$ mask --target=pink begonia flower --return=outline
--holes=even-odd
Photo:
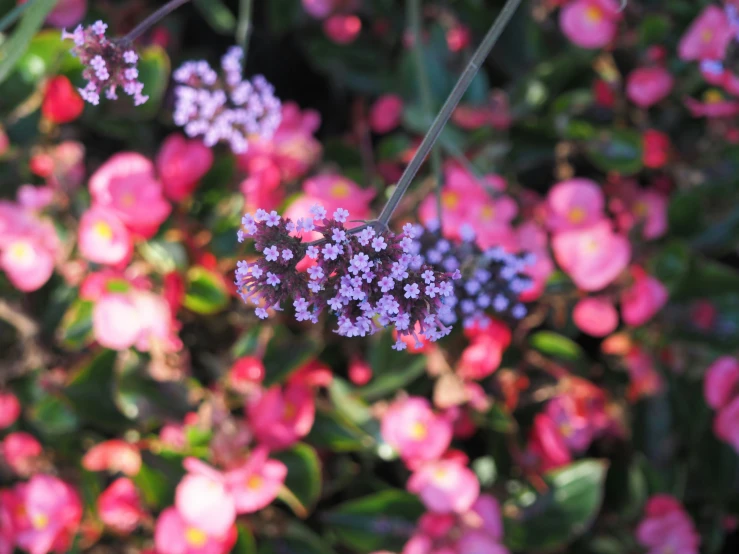
[[[13,491],[0,489],[0,554],[13,554],[15,545],[15,526],[13,516],[14,512],[19,508],[17,498]]]
[[[674,80],[671,74],[665,68],[659,67],[642,67],[634,70],[628,75],[626,91],[628,97],[633,103],[642,108],[647,108],[659,102],[667,97],[670,93],[674,84]]]
[[[664,554],[668,552],[676,554],[698,554],[698,550],[701,540],[692,521],[679,502],[668,495],[660,494],[650,498],[645,509],[645,518],[641,521],[636,530],[636,540],[649,550],[648,554]]]
[[[439,460],[425,463],[412,474],[407,483],[407,489],[411,492],[418,495],[426,507],[431,511],[439,513],[447,513],[451,512],[462,513],[470,509],[479,496],[480,488],[476,475],[469,468],[455,460]]]
[[[236,514],[234,499],[227,489],[224,475],[210,466],[194,458],[186,458],[183,464],[188,471],[177,486],[175,493],[175,507],[186,523],[214,536],[224,536],[235,522]]]
[[[506,129],[511,126],[513,119],[510,108],[508,97],[506,92],[501,90],[493,90],[490,95],[490,100],[488,105],[468,105],[462,104],[456,108],[452,115],[452,122],[459,127],[466,130],[474,130],[484,127],[491,126],[496,129]]]
[[[81,216],[78,233],[78,242],[81,255],[89,261],[102,264],[122,266],[127,264],[130,260],[133,252],[133,240],[128,230],[113,211],[107,208],[99,207],[92,207]]]
[[[245,198],[244,212],[253,212],[260,208],[269,211],[278,208],[284,199],[284,190],[281,186],[281,171],[272,158],[268,156],[255,157],[250,159],[248,172],[249,176],[241,182],[240,189]]]
[[[662,236],[666,233],[668,225],[667,211],[668,207],[668,200],[665,195],[653,190],[645,190],[640,193],[636,201],[632,206],[632,213],[637,222],[643,222],[642,236],[648,240],[653,240]]]
[[[693,117],[724,118],[736,116],[739,112],[739,101],[731,99],[724,99],[720,92],[713,90],[706,92],[706,97],[704,102],[688,97],[683,101]]]
[[[381,425],[381,435],[388,444],[398,451],[401,457],[407,462],[428,461],[438,459],[449,447],[452,437],[452,423],[445,418],[434,413],[427,399],[419,397],[411,397],[406,399],[399,399],[392,403],[382,418]]]
[[[400,96],[393,94],[386,94],[379,97],[374,103],[370,109],[369,116],[369,123],[370,127],[375,133],[382,134],[390,132],[400,124],[403,110],[403,101]]]
[[[627,398],[632,401],[644,396],[651,396],[661,391],[664,385],[661,375],[655,369],[653,360],[649,354],[643,349],[637,345],[633,345],[626,354],[624,359],[630,379],[630,383],[627,392]]]
[[[19,509],[15,511],[16,545],[32,554],[45,554],[52,551],[59,553],[67,552],[79,526],[83,510],[81,501],[76,491],[68,484],[53,476],[36,474],[26,483],[19,484],[15,488],[19,503]]]
[[[33,435],[25,432],[15,432],[7,435],[0,445],[0,449],[7,464],[14,472],[20,475],[27,475],[31,473],[34,460],[41,455],[43,450],[41,445]]]
[[[567,38],[576,45],[588,49],[600,48],[610,43],[616,36],[618,29],[618,23],[621,18],[619,3],[615,0],[574,0],[562,8],[559,20],[560,28]]]
[[[734,32],[725,11],[714,4],[706,7],[693,22],[681,39],[678,48],[679,57],[684,61],[695,60],[701,60],[719,61],[724,59],[726,50],[734,35]]]
[[[531,288],[521,295],[521,300],[526,302],[536,300],[543,294],[547,280],[554,271],[554,264],[549,253],[547,232],[535,222],[530,220],[518,226],[516,231],[517,249],[531,253],[535,258],[534,264],[526,267],[523,272],[532,279],[533,283]]]
[[[571,395],[561,394],[548,402],[544,413],[552,419],[568,449],[575,452],[582,452],[589,446],[593,438],[593,430],[587,413],[582,411],[576,400]]]
[[[311,358],[291,374],[288,380],[288,385],[302,385],[312,387],[329,387],[333,379],[333,371],[328,365],[315,358]]]
[[[604,297],[589,297],[579,300],[573,309],[572,315],[574,324],[583,332],[595,337],[604,337],[615,331],[618,325],[618,313],[612,302]]]
[[[92,316],[94,336],[98,343],[105,347],[115,350],[126,350],[135,344],[141,333],[142,329],[136,306],[129,294],[109,293],[101,297],[94,306]]]
[[[262,509],[271,503],[277,496],[287,476],[287,467],[281,461],[268,459],[268,449],[260,446],[253,451],[247,461],[241,466],[226,473],[225,478],[228,489],[234,500],[237,514],[252,513]]]
[[[488,197],[470,206],[470,224],[476,235],[476,240],[481,249],[491,248],[499,245],[503,246],[512,244],[515,240],[511,223],[518,213],[518,207],[516,203],[510,196],[502,195],[494,199]]]
[[[585,229],[604,219],[604,196],[600,186],[592,180],[583,178],[572,178],[555,184],[547,194],[547,226],[553,232],[577,229]]]
[[[213,154],[211,149],[207,147],[199,140],[190,140],[179,134],[175,133],[167,137],[161,147],[156,159],[156,168],[163,187],[164,194],[171,200],[177,202],[181,201],[192,193],[200,180],[210,169],[213,163]]]
[[[4,392],[0,390],[0,429],[4,429],[13,425],[20,415],[21,411],[21,405],[16,396],[10,392]]]
[[[324,19],[336,8],[336,0],[301,0],[303,8],[308,14],[317,19]]]
[[[642,268],[635,266],[631,270],[634,280],[631,286],[623,291],[621,295],[621,311],[624,322],[631,326],[640,326],[648,321],[666,304],[668,297],[668,292],[666,288],[660,281],[646,273]]]
[[[364,386],[372,379],[373,373],[372,367],[366,359],[357,355],[353,355],[350,359],[348,369],[348,375],[351,382],[357,386]]]
[[[631,246],[627,238],[613,232],[609,221],[603,221],[585,229],[559,232],[551,239],[555,258],[562,269],[568,273],[578,288],[587,291],[594,291],[601,290],[615,280],[628,265],[631,255]]]
[[[168,352],[180,350],[182,344],[176,333],[170,307],[165,298],[157,294],[146,291],[134,291],[131,296],[137,313],[140,331],[134,346],[140,351],[150,351],[154,342]]]
[[[283,449],[292,445],[308,434],[313,424],[315,416],[315,403],[312,390],[304,385],[296,384],[284,387],[274,386],[265,391],[262,396],[248,406],[248,419],[252,427],[256,439],[270,449]]]
[[[739,396],[735,396],[733,400],[718,411],[714,423],[714,432],[718,438],[726,442],[731,445],[733,449],[739,453]]]
[[[463,379],[478,380],[491,375],[500,365],[503,354],[510,344],[511,340],[511,332],[507,325],[497,320],[492,320],[485,329],[475,334],[469,345],[464,349],[455,369],[456,373]]]
[[[499,543],[503,538],[503,523],[500,505],[496,499],[492,496],[487,494],[481,494],[472,506],[469,511],[461,516],[462,525],[465,529],[483,532]]]
[[[19,237],[11,242],[0,254],[0,266],[5,272],[12,285],[21,291],[26,292],[36,291],[48,281],[54,271],[54,259],[55,253],[48,249],[39,236],[28,236],[26,237]]]
[[[739,359],[732,356],[722,356],[713,362],[706,371],[704,379],[704,394],[707,404],[714,409],[720,409],[730,402],[731,399],[738,395],[739,391]]]
[[[509,554],[508,549],[483,532],[475,531],[469,531],[464,533],[457,543],[456,548],[456,552],[463,554]]]
[[[18,204],[24,208],[34,211],[39,211],[50,205],[54,199],[54,190],[48,186],[22,185],[18,190],[16,196]]]
[[[345,14],[337,14],[329,17],[323,22],[323,29],[326,36],[337,44],[344,45],[352,43],[358,36],[361,31],[362,25],[361,19],[355,15]]]
[[[128,478],[122,477],[115,480],[100,495],[97,500],[97,508],[101,521],[118,533],[127,535],[134,531],[146,514],[142,507],[139,494],[133,481]]]
[[[58,28],[63,28],[72,27],[79,23],[83,18],[87,11],[87,0],[59,0],[55,6],[46,17],[46,22],[51,25]]]
[[[237,539],[236,527],[232,525],[223,535],[216,535],[208,532],[197,525],[187,522],[176,508],[171,507],[164,510],[157,520],[154,537],[157,554],[225,554],[231,551]]]
[[[542,413],[538,413],[534,418],[533,426],[529,435],[529,449],[536,459],[538,469],[541,471],[547,471],[567,464],[572,460],[571,455],[559,430],[556,424],[549,415]]]
[[[154,165],[151,161],[140,154],[132,152],[123,152],[113,156],[106,162],[91,176],[89,185],[94,204],[110,208],[132,232],[144,238],[151,238],[171,212],[171,205],[164,199],[162,185],[155,177]]]
[[[115,473],[119,472],[131,477],[137,475],[141,467],[142,461],[140,452],[137,446],[126,442],[120,439],[112,439],[97,444],[87,451],[82,460],[82,466],[89,471],[107,471],[111,473]]]
[[[228,377],[229,383],[232,387],[240,392],[247,392],[253,389],[255,385],[260,385],[266,374],[264,364],[260,358],[253,356],[245,356],[238,359],[230,368]]]

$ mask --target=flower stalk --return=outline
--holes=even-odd
[[[169,2],[157,10],[146,18],[120,40],[123,42],[132,42],[138,38],[154,25],[169,14],[191,0],[170,0]]]

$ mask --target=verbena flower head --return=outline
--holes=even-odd
[[[281,217],[274,211],[257,210],[256,214],[246,214],[242,220],[243,229],[239,231],[239,240],[243,241],[245,236],[253,236],[256,250],[263,255],[256,262],[239,261],[235,283],[243,299],[257,304],[256,314],[261,318],[267,318],[269,308],[280,310],[286,305],[293,305],[297,321],[317,322],[322,311],[333,312],[338,318],[337,334],[349,337],[370,335],[381,327],[394,326],[400,336],[409,335],[418,341],[417,330],[432,342],[451,332],[440,317],[446,302],[450,302],[454,293],[453,280],[460,276],[459,271],[442,272],[427,265],[412,252],[414,247],[412,225],[407,225],[400,236],[388,231],[378,232],[371,227],[350,231],[344,225],[349,218],[349,211],[338,208],[329,219],[323,206],[317,205],[311,209],[312,218],[303,218],[295,222]],[[319,245],[303,243],[299,234],[317,230],[324,238]],[[306,255],[316,263],[304,273],[298,271],[296,266]],[[406,348],[403,339],[398,339],[395,349]]]
[[[261,74],[249,80],[244,78],[242,72],[243,49],[234,46],[221,59],[221,74],[217,73],[206,61],[187,61],[175,71],[173,78],[180,85],[175,88],[175,101],[174,120],[190,137],[201,136],[208,147],[221,142],[228,143],[233,152],[237,154],[247,152],[249,136],[270,138],[281,122],[281,102],[274,94],[274,88]]]
[[[476,245],[474,232],[469,228],[462,229],[463,241],[453,242],[442,237],[436,224],[432,222],[426,229],[418,225],[415,229],[416,238],[411,251],[417,256],[412,267],[420,270],[428,265],[434,271],[461,272],[462,278],[455,282],[455,293],[445,305],[439,317],[445,324],[450,325],[461,319],[465,327],[487,319],[486,314],[491,313],[502,319],[519,320],[527,314],[527,309],[519,300],[519,296],[531,288],[532,279],[523,273],[524,269],[535,261],[531,253],[509,254],[499,247],[483,251]]]
[[[114,41],[105,37],[107,25],[101,21],[97,21],[85,29],[79,24],[73,32],[62,31],[62,39],[72,39],[75,45],[71,53],[80,59],[84,67],[83,76],[88,82],[84,88],[78,89],[82,97],[88,102],[94,105],[99,104],[100,96],[103,92],[108,99],[117,99],[117,88],[121,87],[125,93],[133,97],[135,106],[146,102],[150,98],[142,93],[144,85],[138,79],[139,74],[137,67],[138,55],[127,44]]]

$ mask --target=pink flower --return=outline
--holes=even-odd
[[[15,489],[19,500],[20,509],[16,511],[15,525],[17,530],[16,545],[32,554],[45,554],[52,551],[60,553],[68,551],[73,537],[77,531],[82,515],[82,506],[79,496],[71,486],[57,478],[47,475],[37,474],[26,483],[17,485]]]
[[[717,6],[711,5],[704,9],[701,13],[693,22],[681,39],[678,48],[679,57],[684,61],[693,60],[701,60],[719,61],[724,59],[726,49],[733,37],[733,30],[728,18],[723,10]]]
[[[634,70],[630,73],[627,79],[627,95],[630,100],[641,108],[647,108],[659,102],[668,96],[672,89],[674,84],[674,80],[671,74],[665,69],[661,67],[642,67]]]
[[[331,16],[324,21],[323,28],[325,34],[333,41],[338,44],[345,45],[353,42],[358,36],[361,31],[362,25],[361,20],[355,15],[337,14]]]
[[[15,545],[15,532],[13,514],[20,508],[18,500],[13,491],[0,489],[0,554],[13,554]]]
[[[153,163],[142,155],[132,152],[123,152],[113,156],[91,176],[89,185],[94,204],[110,208],[132,232],[144,238],[151,238],[171,211],[171,206],[164,200],[162,185],[155,177]]]
[[[22,185],[18,190],[16,195],[18,204],[24,208],[33,211],[40,211],[50,205],[54,200],[54,190],[48,186]]]
[[[22,432],[16,432],[8,434],[1,444],[1,450],[6,462],[14,472],[20,475],[27,475],[32,472],[34,459],[41,455],[42,451],[42,447],[36,438],[28,433]]]
[[[199,140],[188,140],[184,136],[175,133],[166,138],[156,158],[157,171],[162,183],[164,194],[171,200],[177,202],[182,200],[193,192],[199,181],[209,170],[213,163],[213,152]]]
[[[631,247],[628,239],[618,234],[614,233],[608,221],[603,221],[585,229],[559,232],[552,238],[552,245],[555,257],[558,263],[570,276],[580,289],[588,291],[596,291],[602,289],[616,279],[627,266],[631,256]]]
[[[210,533],[198,526],[187,522],[175,508],[167,508],[160,515],[157,521],[154,538],[158,554],[225,554],[231,551],[237,539],[236,526],[232,526],[221,535],[215,535]]]
[[[252,156],[248,163],[248,177],[241,182],[240,189],[245,198],[244,211],[253,212],[260,208],[270,211],[277,208],[282,202],[284,198],[284,190],[281,186],[281,170],[273,158],[266,156]]]
[[[4,429],[11,426],[18,418],[21,412],[21,405],[17,398],[13,393],[0,391],[0,429]]]
[[[707,404],[714,409],[720,409],[726,405],[736,396],[738,391],[737,386],[739,383],[739,360],[731,356],[722,356],[713,362],[706,371],[704,379],[704,394]]]
[[[5,272],[11,283],[20,291],[29,292],[37,290],[47,282],[54,270],[54,253],[47,249],[39,236],[23,236],[11,241],[8,245],[0,254],[0,266]]]
[[[568,464],[572,459],[568,448],[557,426],[552,418],[548,414],[540,413],[535,416],[533,426],[529,435],[529,449],[536,458],[538,469],[541,471],[547,471]]]
[[[491,92],[489,104],[480,106],[478,105],[468,105],[462,104],[455,109],[452,116],[453,123],[459,127],[466,130],[472,130],[490,126],[496,129],[506,129],[511,126],[513,118],[510,108],[508,97],[505,91],[499,90],[495,90]]]
[[[636,540],[649,550],[649,554],[697,554],[700,543],[700,536],[696,531],[690,518],[678,501],[667,495],[654,495],[647,503],[645,510],[645,518],[638,526],[636,530]]]
[[[664,306],[668,298],[668,291],[662,283],[645,272],[642,268],[634,266],[631,270],[634,281],[630,288],[623,291],[621,295],[621,310],[623,319],[626,324],[632,326],[638,326],[647,322]]]
[[[128,230],[111,209],[100,207],[93,207],[82,215],[78,232],[78,241],[81,255],[88,260],[96,263],[123,266],[129,262],[133,251],[133,242]]]
[[[134,531],[141,520],[146,515],[142,508],[138,492],[133,482],[129,478],[121,477],[112,482],[106,490],[101,493],[97,500],[97,507],[100,518],[103,523],[117,532],[126,535]]]
[[[492,319],[488,326],[472,338],[470,345],[465,348],[456,367],[456,372],[461,378],[471,380],[479,380],[492,374],[500,365],[503,354],[510,344],[511,338],[511,331],[504,323]]]
[[[554,264],[548,251],[548,238],[545,231],[533,221],[529,220],[520,225],[516,231],[517,249],[532,253],[535,258],[534,264],[524,268],[524,274],[528,275],[533,281],[532,287],[521,295],[521,300],[526,301],[536,300],[544,291],[547,279],[554,271]]]
[[[462,523],[465,529],[483,532],[497,542],[503,540],[503,524],[501,511],[499,503],[494,497],[487,494],[481,494],[471,507],[469,512],[462,515]]]
[[[456,548],[456,552],[467,554],[509,554],[509,551],[502,545],[486,534],[478,531],[469,531],[464,533],[457,543]]]
[[[663,389],[663,381],[661,375],[655,370],[653,361],[650,355],[637,345],[633,345],[626,354],[624,359],[629,376],[631,381],[627,393],[627,397],[633,401],[643,396],[651,396]]]
[[[583,178],[574,178],[557,183],[551,188],[547,196],[547,203],[548,215],[547,224],[551,231],[560,231],[576,229],[584,229],[604,219],[604,197],[600,186],[592,180]]]
[[[689,97],[684,99],[684,102],[693,117],[721,118],[732,117],[739,114],[739,101],[724,99],[720,92],[713,90],[707,92],[705,103]]]
[[[575,324],[580,330],[592,336],[599,337],[603,337],[615,331],[618,325],[618,314],[612,302],[604,297],[587,297],[578,301],[573,310],[572,316]]]
[[[240,514],[247,513],[252,513],[262,509],[271,503],[277,496],[287,476],[287,467],[281,461],[268,459],[268,450],[264,447],[257,447],[251,454],[249,459],[240,467],[228,472],[225,477],[229,492],[233,496],[236,512]]]
[[[447,513],[451,512],[462,513],[469,510],[478,497],[480,490],[479,483],[475,474],[463,464],[456,460],[439,460],[425,463],[412,474],[407,484],[407,490],[418,495],[428,510],[439,513]]]
[[[301,0],[303,8],[308,14],[317,19],[323,19],[329,15],[333,11],[336,6],[336,0]]]
[[[565,6],[560,13],[559,23],[562,31],[572,43],[583,48],[593,49],[605,46],[613,40],[616,36],[621,15],[619,11],[619,3],[614,0],[575,0]]]
[[[382,134],[390,132],[400,124],[403,108],[403,102],[400,96],[392,94],[386,94],[377,99],[370,109],[369,118],[369,123],[370,127],[375,133]]]
[[[229,382],[233,388],[241,392],[247,392],[253,389],[254,386],[261,384],[265,376],[266,371],[263,363],[261,359],[253,356],[246,356],[239,359],[234,363],[229,372]]]
[[[113,439],[97,444],[87,451],[82,460],[82,466],[89,471],[107,471],[111,473],[115,473],[119,472],[129,476],[135,476],[139,471],[142,463],[140,451],[136,446],[119,439]]]
[[[59,0],[55,6],[47,16],[46,22],[55,27],[60,28],[72,27],[80,22],[83,18],[87,10],[87,0]]]
[[[172,352],[180,349],[182,344],[176,333],[176,326],[171,313],[170,306],[164,297],[148,291],[134,291],[131,296],[138,316],[138,323],[140,331],[134,346],[140,351],[150,351],[154,343],[166,352]]]
[[[210,466],[194,458],[187,458],[183,464],[188,471],[177,486],[175,494],[175,507],[185,522],[212,536],[224,536],[233,525],[236,515],[234,499],[226,487],[225,476]]]
[[[438,459],[446,451],[450,444],[452,436],[452,426],[451,422],[433,412],[428,401],[424,398],[418,397],[397,400],[391,404],[381,421],[381,434],[385,441],[399,452],[400,456],[407,462],[428,461]]]
[[[373,371],[371,365],[362,357],[355,355],[350,360],[348,370],[348,375],[351,382],[357,386],[364,386],[372,379]]]
[[[736,396],[731,402],[720,409],[714,421],[714,432],[718,438],[726,442],[732,446],[735,451],[739,452],[739,396]]]
[[[290,446],[308,434],[313,424],[315,413],[315,405],[312,391],[309,387],[299,384],[295,384],[284,387],[273,386],[248,407],[248,418],[254,432],[256,439],[271,449],[283,449]]]
[[[667,230],[667,213],[668,201],[665,195],[653,190],[646,190],[641,192],[631,207],[632,213],[635,220],[643,224],[642,235],[646,240],[652,240],[663,236]]]
[[[647,129],[643,135],[643,162],[646,167],[656,169],[660,168],[665,166],[670,156],[671,147],[670,138],[666,133],[653,129]]]
[[[93,332],[96,340],[103,346],[115,350],[126,350],[135,344],[139,337],[142,329],[135,303],[128,294],[114,293],[107,293],[100,298],[94,306],[92,315],[93,325]]]

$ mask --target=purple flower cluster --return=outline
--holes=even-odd
[[[175,105],[173,117],[176,124],[184,128],[186,134],[191,137],[202,136],[207,147],[220,142],[228,143],[234,153],[242,153],[247,150],[249,136],[270,138],[281,122],[281,102],[274,94],[274,88],[261,74],[249,80],[243,78],[242,69],[243,50],[235,45],[221,58],[221,76],[205,61],[187,61],[175,71],[173,76],[178,85],[175,89]]]
[[[142,94],[144,85],[138,79],[139,73],[137,67],[138,56],[135,51],[105,37],[107,25],[101,21],[97,21],[85,29],[80,25],[71,33],[64,30],[61,38],[73,40],[75,45],[71,50],[73,54],[80,59],[84,67],[83,76],[88,82],[84,88],[78,89],[83,99],[94,105],[98,105],[103,91],[108,99],[117,99],[116,87],[121,87],[124,92],[133,97],[135,105],[140,105],[146,102],[149,97]]]
[[[452,331],[439,317],[446,303],[452,301],[454,290],[453,280],[460,277],[459,271],[443,272],[426,265],[414,254],[413,225],[406,225],[401,236],[388,231],[378,233],[369,225],[358,232],[347,230],[344,225],[349,216],[348,211],[338,208],[329,219],[323,206],[317,205],[311,209],[311,217],[293,221],[284,219],[275,212],[258,211],[244,216],[239,234],[239,242],[247,236],[254,238],[255,248],[262,256],[253,262],[239,261],[235,283],[243,300],[258,305],[256,316],[266,319],[269,308],[281,310],[283,305],[291,303],[297,320],[316,322],[323,311],[333,312],[338,318],[337,334],[348,337],[367,336],[382,327],[394,326],[399,336],[412,336],[420,344],[417,332],[434,342]],[[300,234],[317,230],[324,237],[320,244],[303,243]],[[315,262],[304,272],[298,271],[297,266],[306,256]],[[405,349],[405,342],[399,338],[394,348]]]
[[[452,242],[440,236],[438,225],[431,224],[425,228],[416,226],[412,253],[417,255],[415,268],[427,264],[438,271],[461,271],[463,277],[455,282],[455,293],[439,316],[445,324],[452,325],[461,319],[465,328],[488,318],[486,314],[492,313],[498,317],[512,321],[519,320],[527,314],[527,309],[519,300],[520,295],[530,289],[534,282],[522,272],[535,261],[530,253],[509,254],[499,247],[483,251],[476,245],[474,232],[468,227],[462,227],[462,242]]]

